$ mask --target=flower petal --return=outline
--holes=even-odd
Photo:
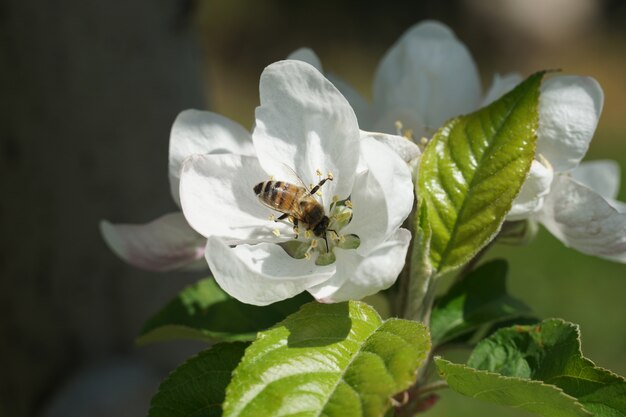
[[[543,84],[540,99],[539,124],[537,146],[537,153],[541,154],[549,160],[555,171],[562,172],[573,169],[581,160],[586,153],[599,119],[603,105],[603,92],[597,81],[590,77],[568,76],[557,76],[547,80]]]
[[[610,160],[600,160],[596,161],[584,162],[573,170],[571,174],[575,180],[588,187],[606,199],[615,199],[618,193],[621,175],[620,171],[620,167],[617,162]]]
[[[551,191],[544,203],[544,208],[541,212],[539,219],[550,232],[567,246],[587,254],[626,263],[626,214],[620,212],[610,205],[608,201],[591,189],[583,185],[566,175],[557,175],[553,183]]]
[[[520,74],[516,73],[512,73],[502,76],[498,75],[500,74],[495,74],[493,79],[492,84],[485,96],[482,103],[481,102],[481,107],[484,107],[488,105],[497,100],[510,91],[520,83],[523,79]]]
[[[310,48],[303,47],[296,50],[290,54],[287,58],[289,60],[296,60],[304,62],[309,64],[316,68],[318,71],[323,72],[322,65],[320,60],[316,53]]]
[[[216,237],[210,237],[207,243],[206,258],[217,283],[230,295],[242,302],[257,305],[265,305],[295,296],[310,287],[329,279],[335,272],[335,264],[323,267],[315,265],[314,261],[291,258],[282,248],[275,244],[263,243],[255,245],[240,245],[233,248],[228,247],[222,240]]]
[[[180,171],[184,160],[194,154],[215,154],[230,153],[253,156],[255,155],[250,133],[240,125],[220,115],[211,112],[189,109],[180,113],[174,122],[170,136],[169,151],[169,173],[171,193],[176,203],[180,205],[179,189]]]
[[[278,179],[289,180],[289,176],[284,172],[285,165],[292,169],[301,177],[305,184],[316,184],[320,178],[315,174],[318,170],[325,176],[330,170],[335,178],[321,189],[326,209],[335,194],[343,198],[347,197],[351,191],[359,155],[359,130],[355,114],[349,104],[336,88],[313,67],[303,62],[290,60],[275,63],[267,67],[261,76],[260,87],[261,106],[256,109],[256,126],[253,133],[253,139],[260,163],[267,173]]]
[[[553,179],[553,171],[550,166],[546,166],[537,160],[533,160],[531,166],[528,176],[525,181],[519,194],[514,201],[511,209],[507,215],[506,220],[512,221],[525,219],[530,217],[542,208],[544,197],[549,193],[551,184]]]
[[[181,269],[199,270],[208,268],[203,256],[206,240],[189,226],[182,214],[178,212],[165,215],[149,223],[143,224],[113,224],[105,220],[101,221],[100,227],[104,240],[114,253],[133,266],[153,271],[167,271]]]
[[[442,125],[447,119],[476,109],[480,102],[481,88],[476,66],[467,48],[458,40],[447,26],[433,21],[427,21],[413,26],[391,47],[382,60],[375,75],[373,91],[374,106],[378,114],[383,115],[396,108],[410,109],[414,113],[418,123],[415,127],[407,121],[400,119],[407,128],[413,129],[417,137],[430,134]],[[384,132],[394,133],[393,125]]]
[[[360,255],[364,256],[378,246],[397,230],[409,214],[413,205],[413,184],[409,167],[400,157],[387,146],[370,137],[364,137],[361,141],[361,153],[368,170],[358,175],[351,196],[351,200],[353,208],[353,216],[351,222],[341,231],[346,234],[353,233],[360,237],[360,246],[356,249]]]
[[[260,166],[257,158],[231,154],[220,155],[195,155],[187,159],[183,167],[181,179],[181,203],[186,219],[193,228],[205,237],[218,236],[226,240],[227,244],[250,243],[262,241],[279,241],[287,239],[286,235],[293,234],[290,226],[283,223],[269,220],[269,215],[276,212],[260,203],[253,190],[255,185],[269,178]],[[279,230],[282,239],[273,235],[275,230]]]
[[[355,89],[342,79],[333,74],[325,74],[326,76],[347,100],[353,109],[357,117],[360,127],[369,126],[372,122],[372,107],[370,103]]]
[[[379,142],[384,144],[390,148],[407,163],[412,161],[421,156],[421,151],[418,145],[408,138],[401,136],[375,132],[369,132],[361,130],[361,138],[370,137],[375,139]]]
[[[335,249],[337,270],[334,276],[323,283],[309,289],[309,291],[318,301],[330,303],[352,300],[357,300],[376,293],[393,285],[404,265],[411,235],[407,229],[398,229],[392,237],[378,246],[366,257],[360,256],[353,250]]]

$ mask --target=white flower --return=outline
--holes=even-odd
[[[218,284],[233,297],[250,304],[264,305],[288,298],[306,290],[323,302],[332,302],[362,298],[392,285],[403,266],[411,234],[399,227],[412,209],[413,197],[411,175],[407,164],[393,152],[366,133],[360,131],[354,111],[335,87],[310,65],[296,61],[281,61],[264,69],[260,82],[260,106],[256,111],[256,124],[252,136],[256,156],[230,154],[195,155],[187,159],[182,170],[180,191],[183,211],[190,225],[207,239],[206,258]],[[260,183],[271,180],[299,184],[294,172],[309,187],[332,173],[332,178],[321,186],[318,200],[329,220],[327,231],[317,236],[302,223],[297,238],[292,223],[274,220],[282,214],[260,203],[254,189]]]
[[[603,91],[593,78],[573,76],[554,76],[543,83],[541,91],[537,154],[526,181],[506,220],[534,219],[539,221],[565,244],[585,253],[619,261],[626,262],[624,215],[620,210],[621,204],[610,200],[615,196],[600,192],[598,186],[588,187],[578,174],[577,167],[587,150],[602,110]],[[503,77],[495,76],[491,87],[483,97],[475,64],[466,47],[458,41],[450,29],[439,22],[428,21],[412,26],[387,52],[376,70],[373,89],[373,103],[369,103],[352,88],[337,78],[329,77],[352,104],[362,125],[369,129],[393,133],[396,121],[400,121],[404,133],[415,138],[429,136],[447,120],[460,114],[468,113],[493,102],[517,85],[523,79],[515,73]],[[618,177],[614,164],[610,171],[601,163],[586,169],[585,178],[598,177],[593,170],[610,173],[613,177],[604,179],[614,185]],[[302,49],[292,54],[291,59],[309,60],[321,68],[319,60],[311,50]]]
[[[103,219],[100,225],[102,234],[109,247],[120,257],[132,265],[149,270],[158,271],[166,271],[179,269],[190,270],[206,269],[208,266],[204,258],[206,239],[191,228],[180,211],[167,214],[151,222],[144,224],[113,224]],[[208,154],[231,153],[250,155],[254,153],[250,133],[239,125],[217,114],[194,110],[186,110],[179,114],[175,121],[171,132],[169,150],[169,177],[172,196],[176,204],[180,206],[179,189],[180,170],[184,159],[193,154]]]

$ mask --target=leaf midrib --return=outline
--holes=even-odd
[[[484,160],[496,150],[500,148],[502,145],[492,149],[492,140],[486,150],[479,159],[478,167],[471,176],[471,180],[468,188],[468,192],[463,199],[460,209],[458,210],[456,220],[450,233],[450,237],[441,256],[437,270],[438,269],[440,272],[451,251],[452,244],[458,232],[459,227],[459,220],[463,215],[467,207],[467,203],[473,195],[475,188],[478,184],[475,183],[477,177],[477,173],[482,169]],[[514,111],[525,96],[524,93],[517,98],[496,130],[492,138],[496,138],[501,133],[503,126],[506,125]],[[465,122],[463,129],[465,136],[469,138],[467,131],[467,125]],[[446,143],[446,147],[449,151],[449,143]],[[455,163],[459,171],[461,171],[458,165]],[[449,137],[451,132],[448,132],[448,139]],[[460,118],[458,122],[463,122]],[[438,158],[437,165],[440,162]],[[481,125],[481,129],[484,130]]]

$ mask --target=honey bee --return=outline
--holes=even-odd
[[[261,203],[279,212],[284,213],[276,220],[282,220],[289,217],[293,220],[294,225],[294,229],[297,233],[298,224],[302,223],[306,230],[310,230],[315,236],[326,238],[326,234],[330,221],[321,203],[317,201],[314,195],[325,182],[332,179],[331,174],[326,178],[322,179],[316,186],[309,190],[303,185],[301,186],[287,182],[270,180],[259,183],[254,187],[254,191],[259,199]]]

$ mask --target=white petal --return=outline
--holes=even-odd
[[[267,175],[260,166],[257,158],[231,154],[219,155],[195,155],[187,159],[183,167],[181,178],[181,203],[186,219],[193,228],[205,237],[218,236],[226,240],[228,244],[249,243],[263,241],[281,241],[272,233],[275,229],[279,230],[282,236],[293,234],[290,227],[283,223],[269,220],[269,214],[278,214],[260,203],[253,189],[255,185],[268,179]]]
[[[590,77],[568,76],[557,76],[544,82],[541,90],[537,152],[545,156],[551,163],[555,171],[561,172],[573,169],[580,161],[586,153],[599,119],[603,105],[603,92],[597,81]]]
[[[597,161],[583,162],[572,171],[571,175],[577,181],[590,188],[603,197],[609,199],[614,199],[618,194],[621,175],[619,164],[611,160],[599,160]]]
[[[295,296],[310,287],[328,279],[334,274],[336,267],[332,265],[323,267],[317,266],[313,261],[291,258],[282,248],[274,244],[262,243],[255,245],[242,245],[230,248],[218,238],[210,237],[207,244],[206,258],[217,283],[230,295],[242,302],[257,305],[265,305]]]
[[[384,144],[390,148],[407,163],[412,161],[421,156],[421,151],[418,145],[408,138],[401,136],[375,132],[361,131],[361,138],[367,137],[371,137]]]
[[[351,197],[353,209],[353,216],[351,222],[343,229],[341,233],[353,233],[359,236],[361,244],[356,250],[360,255],[365,256],[397,230],[409,214],[413,205],[413,184],[409,167],[399,156],[388,147],[370,137],[364,137],[361,142],[361,150],[364,162],[368,165],[368,170],[358,175]]]
[[[613,207],[600,195],[566,175],[557,175],[553,183],[551,192],[546,199],[539,219],[549,231],[566,245],[584,253],[620,262],[626,262],[626,214],[620,212]]]
[[[290,54],[287,58],[289,60],[296,60],[301,61],[307,63],[311,65],[321,72],[323,71],[321,62],[319,58],[315,52],[309,48],[303,47],[296,50]]]
[[[488,105],[497,100],[510,91],[520,83],[523,79],[520,74],[516,73],[511,73],[506,75],[502,76],[495,74],[493,79],[492,84],[485,96],[482,103],[481,102],[481,107],[484,107]]]
[[[406,120],[401,120],[407,128],[411,128],[420,135],[428,134],[439,128],[447,119],[476,109],[480,102],[481,89],[477,69],[467,48],[457,39],[449,28],[438,22],[428,21],[413,26],[390,48],[379,65],[375,76],[373,92],[375,110],[382,115],[393,109],[400,108],[413,110],[419,126],[412,126]],[[384,131],[393,134],[393,129]]]
[[[326,74],[327,77],[347,100],[352,107],[357,117],[360,128],[369,127],[372,123],[372,111],[371,104],[355,89],[342,79],[332,74]]]
[[[176,203],[180,205],[179,191],[180,171],[184,160],[188,157],[195,154],[212,154],[231,153],[251,156],[255,155],[250,133],[240,125],[220,115],[210,112],[190,109],[180,113],[174,122],[170,136],[169,151],[169,173],[171,193]]]
[[[331,279],[308,290],[318,301],[330,303],[352,300],[358,300],[390,287],[396,280],[404,265],[411,235],[407,229],[399,229],[391,238],[377,247],[366,257],[362,257],[353,250],[335,249],[336,257],[337,271]]]
[[[112,251],[131,265],[141,268],[154,271],[167,271],[179,269],[196,269],[200,266],[206,269],[207,265],[203,258],[206,240],[189,226],[181,212],[165,215],[149,223],[143,224],[113,224],[105,220],[101,221],[100,226],[101,232],[105,241]]]
[[[256,126],[253,133],[253,139],[260,163],[267,173],[279,179],[289,180],[284,173],[285,164],[295,171],[307,185],[316,183],[320,180],[316,173],[319,169],[325,177],[329,171],[333,173],[334,179],[322,188],[323,200],[328,207],[335,193],[344,199],[351,191],[359,155],[359,130],[355,114],[349,104],[336,88],[313,67],[300,61],[281,61],[268,66],[261,75],[260,88],[261,106],[256,109]]]
[[[531,166],[528,176],[525,181],[519,194],[514,201],[511,209],[507,215],[506,219],[512,221],[526,219],[536,213],[542,208],[544,197],[549,193],[554,174],[552,168],[544,165],[537,160],[533,160]]]

